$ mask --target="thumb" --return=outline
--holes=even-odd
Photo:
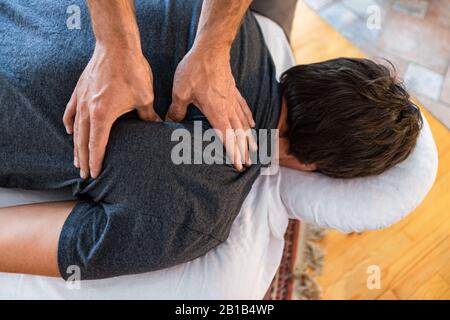
[[[162,121],[160,117],[158,115],[154,110],[153,106],[148,106],[146,107],[138,108],[137,111],[139,118],[145,121]]]
[[[63,122],[65,127],[68,134],[72,134],[74,130],[74,123],[77,105],[77,100],[75,90],[72,95],[70,100],[67,105],[63,116]]]
[[[172,103],[170,106],[165,118],[166,118],[166,121],[177,121],[177,122],[181,121],[185,118],[187,111],[187,107],[190,102],[188,100],[184,101],[180,99],[173,97],[172,99]]]

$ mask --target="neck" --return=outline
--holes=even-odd
[[[286,136],[288,126],[287,125],[287,121],[288,111],[286,102],[283,96],[282,100],[280,116],[277,128],[279,130],[278,147],[278,157],[279,165],[285,167],[301,171],[316,171],[317,169],[316,164],[305,164],[301,163],[298,159],[289,152],[290,146],[289,140]]]

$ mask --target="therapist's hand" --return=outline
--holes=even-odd
[[[238,90],[231,69],[229,48],[194,46],[178,65],[174,78],[172,103],[165,120],[182,121],[186,114],[189,103],[195,104],[206,117],[212,126],[219,131],[219,135],[235,168],[240,171],[245,166],[251,165],[249,151],[256,151],[256,144],[251,136],[243,134],[237,129],[248,130],[255,126],[250,108]]]
[[[67,133],[73,134],[74,146],[74,165],[80,169],[80,175],[84,180],[90,176],[95,179],[100,173],[112,125],[119,116],[136,109],[140,118],[144,120],[153,121],[160,120],[153,108],[153,79],[151,67],[140,51],[126,49],[106,47],[97,45],[90,61],[81,76],[66,108],[63,120]]]
[[[231,70],[230,61],[230,50],[244,16],[252,1],[248,0],[204,0],[193,47],[180,63],[174,77],[172,104],[167,115],[169,120],[181,121],[185,116],[188,104],[192,103],[196,105],[208,119],[213,128],[217,130],[226,149],[227,153],[237,170],[242,170],[244,165],[252,165],[247,151],[256,151],[256,144],[251,136],[242,133],[255,125],[251,112],[246,102],[237,89]]]

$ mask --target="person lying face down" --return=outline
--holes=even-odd
[[[0,25],[9,31],[0,47],[0,58],[4,59],[0,76],[0,188],[51,189],[70,187],[79,201],[75,203],[39,205],[16,209],[0,209],[0,271],[42,274],[69,278],[71,266],[78,266],[83,281],[158,270],[189,261],[203,255],[226,240],[233,222],[263,165],[256,162],[241,172],[222,164],[176,165],[170,156],[177,143],[170,138],[178,128],[194,133],[194,121],[200,121],[205,128],[210,128],[208,121],[193,105],[181,123],[165,122],[142,122],[133,112],[120,118],[112,129],[102,172],[96,179],[81,179],[79,172],[73,165],[73,142],[60,123],[65,106],[62,102],[68,101],[94,46],[94,39],[86,28],[74,33],[60,25],[60,17],[47,15],[49,8],[36,4],[29,9],[27,27],[45,16],[44,28],[32,28],[32,32],[13,19],[0,15]],[[237,87],[251,108],[255,122],[255,130],[280,129],[280,164],[302,170],[319,171],[332,176],[347,178],[379,173],[400,161],[412,150],[420,128],[420,113],[411,107],[406,93],[382,67],[365,60],[344,59],[323,63],[295,67],[285,73],[280,84],[276,78],[275,69],[253,14],[247,13],[231,52],[231,64]],[[177,1],[166,7],[162,1],[145,1],[138,4],[136,10],[141,25],[143,53],[152,61],[156,112],[163,118],[171,103],[171,89],[176,66],[192,45],[200,11],[197,1]],[[64,3],[48,2],[55,12],[65,12]],[[194,152],[204,148],[191,145]]]
[[[171,138],[180,129],[194,134],[196,121],[206,130],[212,126],[196,105],[190,105],[182,122],[143,122],[135,111],[126,113],[115,121],[111,131],[101,172],[95,179],[84,179],[73,163],[74,140],[64,129],[62,120],[66,104],[71,98],[73,90],[96,48],[95,37],[89,27],[70,31],[57,14],[66,12],[68,3],[63,1],[48,1],[45,6],[37,2],[25,7],[16,0],[4,2],[8,9],[0,13],[0,29],[9,31],[0,40],[0,164],[0,187],[44,190],[68,187],[77,198],[75,202],[0,209],[0,272],[14,272],[69,277],[74,266],[78,268],[82,280],[97,279],[154,271],[187,262],[205,254],[227,239],[233,222],[262,167],[261,163],[255,163],[241,171],[235,170],[232,165],[202,163],[181,165],[174,162],[171,155],[178,142]],[[153,74],[154,109],[163,120],[172,102],[172,89],[178,64],[194,47],[202,1],[149,0],[136,2],[136,12],[141,37],[142,55],[151,62]],[[256,130],[276,129],[280,112],[281,98],[274,66],[255,17],[248,11],[231,49],[229,62],[236,86],[251,108]],[[70,1],[80,7],[82,16],[88,15],[84,0]],[[203,152],[203,144],[192,143],[192,153]],[[215,70],[215,56],[211,56],[208,68]],[[121,70],[129,73],[126,59]],[[110,116],[106,113],[95,116]]]

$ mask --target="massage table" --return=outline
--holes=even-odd
[[[380,177],[351,181],[334,180],[319,174],[303,173],[281,168],[274,174],[260,176],[255,182],[234,223],[228,240],[205,255],[187,263],[163,270],[102,280],[82,281],[79,286],[61,279],[29,275],[0,273],[0,299],[254,299],[271,298],[286,299],[292,297],[293,285],[291,274],[295,265],[300,229],[299,220],[348,232],[384,228],[394,223],[413,210],[423,199],[434,181],[437,165],[437,153],[429,128],[426,123],[422,137],[423,143],[419,144],[413,156],[394,170]],[[256,15],[259,24],[275,64],[278,77],[285,70],[295,64],[294,56],[283,31],[276,23],[265,17]],[[68,190],[52,191],[33,191],[0,189],[0,207],[33,203],[74,199]],[[411,167],[418,168],[414,176],[410,173]],[[393,187],[397,192],[397,198],[390,194]],[[384,204],[374,204],[381,199]]]

